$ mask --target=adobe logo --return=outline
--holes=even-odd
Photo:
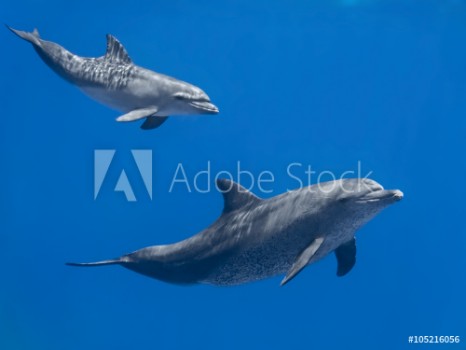
[[[101,187],[104,182],[115,155],[116,151],[115,149],[100,149],[98,150],[94,150],[94,200],[96,200],[99,194]],[[142,149],[141,150],[133,149],[131,153],[143,182],[143,183],[152,201],[152,150]],[[114,192],[123,192],[128,202],[133,202],[137,201],[132,187],[124,168],[123,167],[114,188]]]

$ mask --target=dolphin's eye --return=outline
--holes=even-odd
[[[187,100],[192,98],[187,94],[182,92],[177,92],[179,93],[174,94],[174,98],[178,100]]]
[[[343,203],[347,202],[349,199],[348,197],[342,197],[338,199],[338,202]]]

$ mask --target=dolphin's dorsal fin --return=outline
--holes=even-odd
[[[110,62],[128,64],[133,63],[123,45],[113,36],[107,33],[107,48],[106,53],[104,58]]]
[[[252,203],[256,203],[262,200],[256,196],[245,188],[238,184],[230,180],[224,179],[217,179],[217,187],[220,192],[222,192],[224,199],[224,208],[223,213],[227,213],[235,210],[245,206]]]

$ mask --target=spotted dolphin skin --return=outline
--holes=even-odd
[[[77,56],[55,43],[47,41],[41,39],[36,28],[32,33],[16,30],[7,26],[14,34],[31,43],[44,62],[61,77],[80,88],[86,94],[101,103],[126,114],[116,118],[119,122],[128,122],[146,118],[141,127],[145,129],[152,129],[161,125],[169,115],[216,114],[218,110],[204,91],[193,85],[152,71],[138,66],[133,63],[123,45],[113,35],[107,35],[107,50],[104,56],[96,58],[88,58]]]
[[[400,190],[385,190],[377,182],[367,179],[344,179],[306,187],[264,200],[257,197],[236,183],[226,180],[218,180],[217,187],[224,195],[224,209],[220,217],[206,229],[190,238],[174,244],[147,247],[115,259],[89,263],[67,263],[73,266],[96,266],[117,264],[134,271],[169,283],[182,284],[202,283],[227,286],[241,284],[262,279],[280,274],[287,274],[280,284],[284,285],[297,275],[303,268],[323,258],[331,252],[335,252],[338,266],[337,275],[342,276],[348,273],[354,265],[356,260],[355,232],[383,209],[402,199],[403,195]]]

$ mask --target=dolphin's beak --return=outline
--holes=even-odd
[[[397,201],[401,201],[399,200],[403,199],[404,195],[402,191],[398,190],[391,191],[393,192],[393,198]]]
[[[399,190],[387,190],[380,189],[373,191],[361,198],[358,202],[364,202],[362,203],[385,201],[385,200],[394,202],[399,201],[403,198],[403,194],[404,193]]]
[[[213,104],[211,102],[205,101],[191,101],[190,104],[197,109],[201,110],[205,113],[211,114],[215,114],[219,113],[219,109]]]

